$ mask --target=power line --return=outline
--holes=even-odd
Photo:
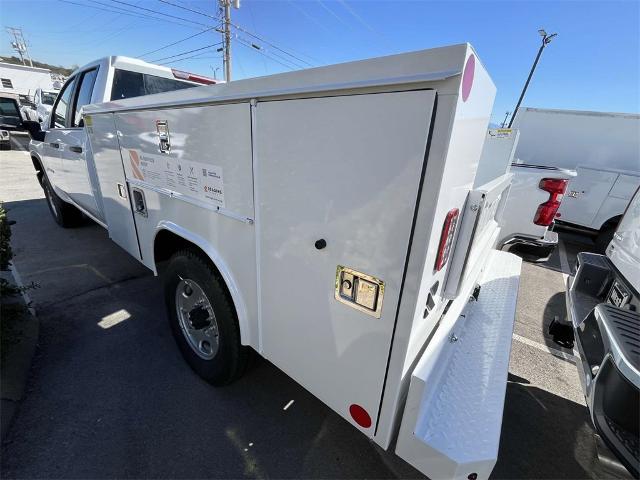
[[[176,4],[167,0],[157,0],[160,2],[188,11],[210,18],[218,20],[218,18],[216,17],[201,11],[189,8],[182,5]]]
[[[151,51],[145,53],[138,56],[138,58],[154,53],[178,44],[203,34],[212,30],[218,31],[219,32],[223,32],[217,27],[212,27],[207,29],[206,29],[199,32],[169,44],[163,46]]]
[[[316,66],[295,55],[286,51],[269,41],[233,23],[231,23],[232,26],[238,30],[239,30],[269,45],[287,55],[311,67]]]
[[[162,13],[162,15],[168,17],[182,21],[191,23],[196,24],[200,26],[209,27],[210,25],[205,24],[193,20],[180,17],[166,13]],[[145,11],[157,14],[157,11],[143,7],[119,0],[110,0],[112,2],[124,5]]]
[[[195,52],[200,51],[222,44],[222,42],[218,42],[218,43],[207,45],[203,47],[183,52],[173,55],[161,58],[154,60],[151,61],[151,63],[155,63],[180,56]]]
[[[233,23],[230,23],[233,27],[265,43],[287,55],[311,67],[316,66],[303,59],[289,52],[269,41]],[[160,2],[194,13],[210,18],[218,20],[218,17],[214,16],[198,10],[174,3],[168,0],[157,0]]]
[[[272,57],[261,50],[260,47],[252,43],[246,41],[240,38],[237,38],[239,44],[244,46],[249,49],[263,55],[271,60],[276,62],[290,70],[295,70],[292,67]]]
[[[66,3],[83,7],[95,9],[111,13],[116,13],[118,14],[131,16],[142,19],[151,19],[164,22],[182,26],[183,27],[192,28],[196,28],[191,25],[187,25],[173,21],[162,18],[154,17],[150,15],[134,12],[129,11],[116,6],[108,6],[119,10],[115,10],[111,8],[104,8],[91,5],[84,3],[80,3],[70,0],[57,0],[60,2]],[[95,0],[89,0],[101,5],[105,5]]]
[[[186,60],[193,59],[212,59],[216,58],[219,59],[223,57],[221,55],[213,56],[206,56],[205,54],[208,52],[202,52],[194,55],[174,60],[167,62],[160,63],[159,65],[167,65],[172,64]]]
[[[303,69],[306,67],[300,64],[273,51],[255,43],[245,38],[235,35],[235,39],[242,40],[253,48],[259,50],[280,60],[290,66],[292,66],[296,69]]]

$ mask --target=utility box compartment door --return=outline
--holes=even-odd
[[[104,218],[108,228],[109,237],[136,259],[141,260],[141,256],[129,196],[120,150],[118,135],[114,120],[113,114],[103,114],[85,118],[87,131],[93,152],[92,160],[88,157],[88,161],[94,161],[103,202]]]
[[[275,101],[257,104],[254,136],[256,165],[255,169],[261,324],[261,348],[263,355],[349,421],[370,436],[374,434],[392,337],[431,121],[435,91],[417,91]]]

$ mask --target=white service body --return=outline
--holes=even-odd
[[[255,349],[383,448],[397,441],[396,453],[432,478],[487,478],[496,463],[521,261],[512,254],[491,250],[498,238],[499,222],[511,179],[504,173],[474,188],[474,181],[496,89],[469,44],[441,48],[88,106],[83,110],[103,209],[99,218],[115,242],[156,273],[168,245],[177,238],[198,248],[212,261],[226,283],[237,313],[242,343]],[[369,289],[348,300],[343,274],[358,276]],[[446,249],[449,259],[439,271],[434,267]],[[313,246],[322,238],[326,248]]]

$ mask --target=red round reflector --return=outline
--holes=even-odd
[[[473,83],[475,70],[475,57],[472,53],[468,58],[464,69],[462,81],[462,98],[463,102],[466,102],[470,95]]]
[[[372,425],[372,421],[370,416],[364,408],[357,404],[353,404],[349,406],[349,411],[354,421],[360,426],[364,428],[368,428]]]

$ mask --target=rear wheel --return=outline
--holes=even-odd
[[[187,249],[179,251],[171,257],[163,274],[164,291],[170,325],[175,339],[185,360],[196,373],[211,384],[222,385],[230,383],[242,375],[246,365],[248,348],[241,345],[238,320],[229,294],[222,278],[208,260],[202,255],[195,251]]]
[[[600,231],[595,240],[595,245],[598,252],[604,254],[608,245],[613,238],[614,233],[616,229],[616,225],[613,225],[606,227]]]
[[[82,222],[83,216],[81,212],[72,205],[62,200],[55,192],[46,175],[44,175],[42,179],[42,185],[49,209],[56,223],[65,228],[76,226]]]

